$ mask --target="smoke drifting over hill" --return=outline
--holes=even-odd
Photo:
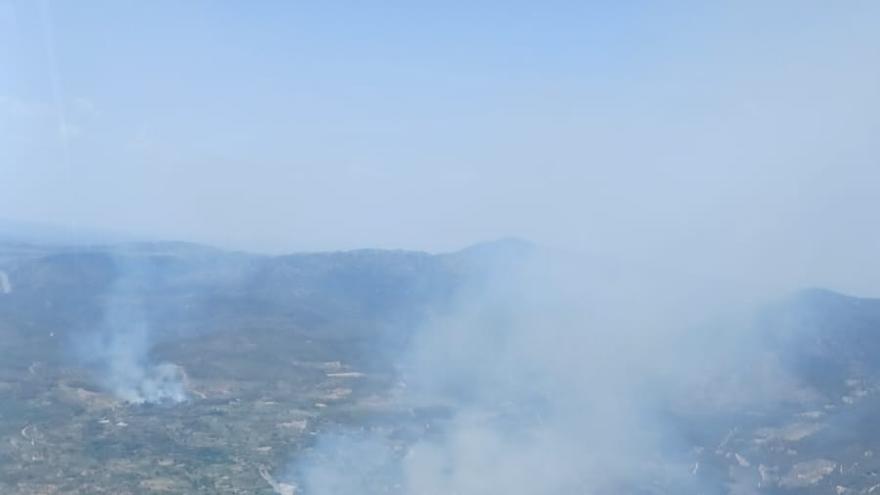
[[[79,356],[100,375],[99,381],[120,399],[136,404],[145,403],[180,402],[186,399],[183,370],[171,363],[156,363],[151,359],[150,352],[155,342],[152,325],[144,307],[145,290],[151,283],[150,263],[115,255],[114,260],[116,279],[101,300],[102,319],[97,328],[76,337],[74,344]]]
[[[880,402],[880,303],[829,292],[880,297],[877,255],[880,250],[880,2],[406,2],[85,2],[0,0],[0,215],[0,289],[0,493],[250,493],[253,486],[300,495],[485,495],[769,492],[792,488],[844,495],[880,494],[880,438],[872,434]],[[543,247],[508,240],[449,252],[475,241],[520,235]]]
[[[766,410],[815,398],[815,392],[792,375],[762,342],[752,325],[751,314],[723,308],[722,304],[745,304],[728,294],[706,294],[680,280],[654,278],[624,270],[609,276],[571,256],[535,250],[512,263],[502,263],[461,289],[451,310],[436,315],[417,329],[411,346],[399,357],[402,385],[394,399],[404,408],[440,407],[449,414],[408,439],[382,427],[358,431],[328,431],[318,440],[311,454],[296,461],[285,476],[309,495],[344,495],[357,486],[360,493],[447,494],[474,495],[488,493],[528,494],[615,493],[654,489],[664,492],[727,492],[721,477],[706,479],[694,475],[693,440],[677,414],[697,415]]]
[[[636,264],[620,266],[507,240],[440,255],[375,250],[278,256],[247,255],[172,243],[56,251],[11,246],[2,267],[14,288],[0,299],[5,334],[0,391],[8,398],[0,424],[13,438],[0,450],[15,462],[1,467],[3,488],[14,493],[35,493],[30,475],[38,473],[56,484],[87,469],[113,474],[82,485],[85,494],[101,485],[121,494],[159,483],[149,476],[157,469],[181,491],[230,492],[257,485],[284,494],[325,495],[359,493],[425,494],[506,492],[511,494],[722,493],[771,493],[789,486],[820,494],[841,485],[859,493],[872,487],[880,441],[869,424],[880,406],[880,302],[811,289],[777,301],[755,288],[718,282],[720,270],[696,279],[687,270],[653,271]],[[103,460],[110,454],[123,456],[125,463],[108,468]],[[72,362],[64,343],[73,343],[80,362]],[[22,418],[36,418],[24,434],[20,433]],[[205,474],[192,482],[191,470]]]

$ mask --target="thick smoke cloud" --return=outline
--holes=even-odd
[[[441,408],[447,413],[439,418],[426,417],[414,432],[403,433],[394,427],[378,427],[355,432],[343,429],[326,431],[309,454],[295,460],[286,477],[307,495],[394,493],[424,495],[505,493],[509,494],[628,493],[635,491],[727,493],[732,488],[718,477],[697,476],[693,438],[689,438],[682,418],[799,403],[812,397],[813,392],[785,370],[776,357],[762,348],[748,311],[724,309],[748,304],[736,292],[700,293],[701,283],[688,284],[679,279],[653,277],[647,272],[599,270],[570,256],[536,254],[518,264],[501,263],[487,276],[462,290],[453,309],[423,324],[409,350],[400,358],[402,391],[394,398],[401,409]]]
[[[102,301],[102,321],[97,329],[77,343],[79,354],[99,375],[104,386],[120,399],[133,403],[181,402],[186,399],[185,374],[181,368],[171,363],[157,363],[152,360],[150,354],[154,339],[153,329],[145,307],[144,301],[151,271],[148,263],[117,256],[113,258],[117,269],[116,279]]]

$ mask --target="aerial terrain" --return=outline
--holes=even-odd
[[[500,290],[478,283],[488,270],[511,271],[537,248],[520,240],[491,243],[446,254],[374,250],[266,256],[182,243],[125,243],[83,246],[4,241],[0,247],[0,493],[7,494],[237,494],[346,493],[354,486],[317,482],[323,462],[342,465],[345,472],[376,461],[373,449],[357,454],[364,442],[344,443],[353,436],[378,434],[388,445],[391,459],[406,459],[409,446],[442,433],[457,421],[456,401],[407,393],[406,365],[398,359],[425,328],[424,322],[447,312],[466,289]],[[660,470],[634,468],[632,476],[559,475],[571,481],[546,493],[880,493],[880,434],[875,426],[880,406],[880,300],[856,298],[819,288],[784,294],[762,306],[747,320],[752,331],[749,352],[759,350],[763,360],[747,360],[718,379],[708,375],[684,401],[671,394],[650,402],[651,424],[663,423],[662,458],[635,456],[633,463],[665,466]],[[491,400],[492,420],[526,431],[557,401],[534,393],[526,399]],[[760,388],[763,379],[748,378],[766,361],[789,377],[753,400],[737,402],[722,397],[743,374],[744,388]],[[406,493],[412,490],[392,471],[381,467],[357,473],[360,493]],[[342,436],[342,450],[355,456],[339,460],[327,445]],[[701,406],[687,406],[698,396]]]

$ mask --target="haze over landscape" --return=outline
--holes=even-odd
[[[13,494],[258,493],[285,495],[431,494],[871,494],[880,488],[880,438],[872,425],[880,406],[880,162],[880,4],[873,2],[495,2],[390,3],[0,1],[0,492]]]
[[[877,292],[874,283],[860,278],[879,242],[872,224],[876,213],[878,81],[878,6],[872,2],[745,2],[733,7],[688,1],[674,4],[586,2],[383,5],[340,4],[328,6],[268,2],[259,6],[219,2],[3,2],[0,8],[0,112],[3,175],[15,181],[0,197],[4,217],[275,252],[371,247],[450,250],[481,240],[513,235],[556,246],[631,257],[698,258],[709,266],[740,257],[738,272],[755,263],[802,282]]]

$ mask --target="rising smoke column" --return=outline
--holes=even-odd
[[[99,327],[78,345],[80,354],[100,377],[100,382],[119,398],[134,403],[180,402],[186,399],[185,376],[181,368],[171,363],[154,363],[149,355],[153,341],[153,332],[144,302],[151,284],[153,270],[148,260],[140,260],[124,255],[114,255],[117,276],[101,304],[103,316]]]
[[[449,411],[448,418],[433,423],[413,439],[404,440],[386,427],[362,431],[332,430],[323,434],[309,453],[296,460],[286,477],[306,495],[340,495],[352,493],[348,487],[359,487],[358,493],[420,495],[505,493],[509,495],[595,493],[724,493],[723,481],[710,486],[693,474],[692,445],[667,412],[732,410],[786,398],[776,392],[797,388],[792,378],[757,350],[735,319],[725,322],[737,331],[726,331],[721,323],[705,326],[717,304],[701,292],[701,284],[691,284],[663,273],[640,272],[596,275],[602,272],[570,260],[549,260],[536,255],[515,265],[507,264],[461,290],[452,310],[424,323],[400,361],[405,389],[396,399],[403,409],[412,406],[440,406]],[[693,329],[711,328],[713,332],[699,340]]]

